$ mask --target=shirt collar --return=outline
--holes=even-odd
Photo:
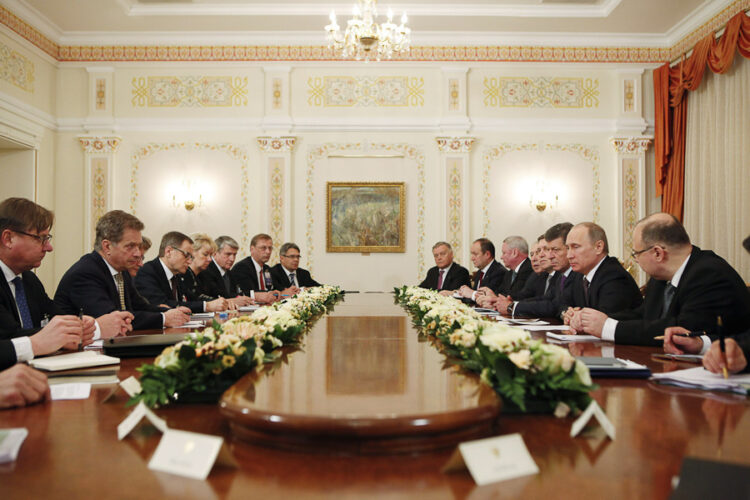
[[[589,283],[591,283],[593,279],[596,272],[602,263],[606,258],[606,254],[594,267],[594,268],[587,273],[585,277]]]
[[[527,259],[524,259],[515,267],[514,272],[519,273],[520,269],[523,264]]]
[[[262,266],[251,257],[251,260],[255,268],[256,274],[260,272],[262,268]]]
[[[566,271],[562,274],[567,278],[572,271],[572,267],[568,267]]]
[[[10,282],[21,274],[17,275],[1,260],[0,261],[0,268],[2,268],[3,273],[7,281]]]
[[[165,272],[167,279],[169,282],[174,275],[165,264],[162,260],[163,259],[159,258],[159,261],[162,267]]]
[[[439,268],[438,267],[439,271],[444,271],[444,274],[447,275],[448,271],[449,271],[453,264],[451,261],[451,264],[445,268]]]
[[[109,263],[103,256],[102,258],[107,266],[112,276],[119,274],[119,272],[109,264]]]
[[[282,263],[281,266],[284,271],[287,275],[287,276],[294,273],[296,277],[296,271],[292,271],[287,269]]]
[[[216,265],[216,266],[220,273],[220,276],[222,276],[222,278],[227,271],[220,266],[216,262],[213,257],[211,259],[214,265]]]
[[[494,262],[494,260],[493,260],[483,268],[480,272],[486,274]]]
[[[676,289],[678,286],[680,281],[690,257],[690,254],[689,254],[675,273],[670,281],[670,282]]]

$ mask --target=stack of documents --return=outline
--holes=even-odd
[[[92,351],[85,351],[66,354],[62,354],[53,356],[34,359],[28,362],[31,366],[37,369],[45,371],[57,371],[116,364],[120,363],[119,358],[108,356]]]
[[[646,366],[625,359],[606,357],[597,357],[579,356],[576,359],[584,363],[589,369],[591,376],[595,378],[648,378],[651,374],[650,369]]]
[[[653,374],[652,379],[660,383],[679,386],[680,387],[693,388],[705,390],[727,391],[742,394],[747,394],[750,387],[750,374],[739,374],[731,375],[728,379],[724,379],[722,375],[712,373],[702,367],[698,367],[664,373]]]

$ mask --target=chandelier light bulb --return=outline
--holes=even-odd
[[[393,12],[391,8],[389,8],[387,14],[388,23],[391,23],[393,19]]]
[[[406,14],[405,10],[401,18],[401,24],[404,25],[408,22],[407,12]]]
[[[330,20],[332,25],[336,25],[337,24],[336,19],[336,15],[334,10],[331,10],[329,17]]]

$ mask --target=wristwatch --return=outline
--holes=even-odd
[[[507,314],[511,315],[513,314],[514,304],[512,301],[507,307],[506,310]]]

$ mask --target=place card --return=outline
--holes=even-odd
[[[21,447],[28,434],[28,430],[25,428],[9,428],[7,429],[0,429],[0,464],[11,462],[16,460]]]
[[[613,425],[606,416],[604,412],[595,400],[592,401],[585,411],[574,421],[571,427],[570,436],[572,437],[576,437],[590,420],[593,415],[611,440],[615,440],[615,429]]]
[[[89,398],[91,391],[91,383],[66,383],[62,384],[50,385],[51,400],[64,400],[87,399]]]
[[[129,434],[145,416],[160,432],[166,432],[168,429],[166,422],[155,414],[141,402],[135,407],[135,408],[118,426],[117,430],[118,436],[118,440],[121,440]]]
[[[491,483],[539,473],[539,469],[528,451],[520,434],[516,433],[508,435],[461,443],[441,471],[446,472],[468,469],[476,484],[480,486]]]
[[[177,430],[167,429],[164,433],[155,452],[148,465],[149,469],[161,471],[191,478],[205,480],[213,467],[214,463],[236,467],[237,463],[221,437]]]
[[[131,376],[124,380],[119,383],[120,387],[131,397],[133,397],[141,392],[142,390],[140,383],[135,377]]]

